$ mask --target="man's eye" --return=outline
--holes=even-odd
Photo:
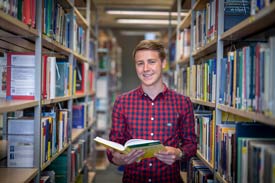
[[[153,64],[157,61],[153,60],[150,60],[149,63],[151,64]]]
[[[142,62],[138,62],[137,65],[140,66],[144,64]]]

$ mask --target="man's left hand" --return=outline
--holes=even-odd
[[[176,161],[181,159],[182,153],[180,149],[179,148],[175,148],[170,146],[165,146],[165,151],[161,151],[155,154],[155,157],[166,164],[171,165]]]

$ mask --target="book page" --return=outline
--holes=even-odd
[[[111,148],[115,149],[119,151],[123,151],[125,150],[124,146],[118,143],[111,141],[98,137],[97,136],[94,140],[99,143],[103,145],[108,148],[108,147]]]
[[[160,141],[158,140],[152,140],[138,139],[132,139],[128,140],[125,144],[125,147],[140,145],[145,144],[143,145],[147,144],[151,144],[153,143],[160,144]]]

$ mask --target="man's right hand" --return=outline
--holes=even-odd
[[[121,165],[126,165],[134,163],[132,162],[137,162],[137,161],[139,158],[140,157],[144,154],[144,151],[142,150],[133,150],[129,153],[127,154],[123,154],[117,151],[113,150],[110,149],[110,153],[111,152],[113,157],[112,160],[114,164],[115,162],[115,164],[120,166]]]

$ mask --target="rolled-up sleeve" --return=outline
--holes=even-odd
[[[126,130],[126,124],[124,120],[123,110],[122,99],[119,97],[118,96],[116,100],[115,100],[112,112],[112,127],[109,135],[109,139],[112,141],[117,142],[123,145],[127,140],[124,133]],[[108,150],[107,151],[107,155],[108,159],[112,164],[112,155],[110,151]]]
[[[196,154],[197,148],[196,136],[195,132],[195,128],[194,115],[193,106],[191,101],[190,98],[186,97],[185,96],[183,107],[183,113],[182,120],[180,124],[181,130],[181,137],[182,141],[180,149],[184,152],[184,159],[188,159]]]

